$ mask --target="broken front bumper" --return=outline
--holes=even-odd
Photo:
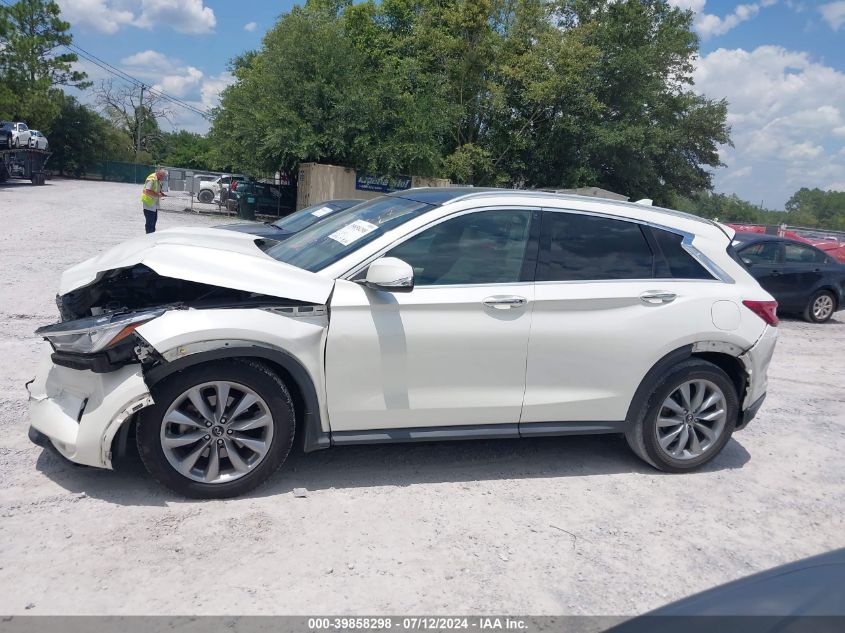
[[[76,463],[111,469],[111,442],[124,422],[137,411],[153,403],[139,364],[128,365],[110,373],[95,373],[89,370],[79,370],[54,364],[52,360],[52,347],[45,342],[36,378],[28,385],[30,425],[38,433],[30,433],[30,438],[42,444],[44,435],[62,456]]]

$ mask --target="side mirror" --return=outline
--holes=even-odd
[[[368,288],[391,292],[409,292],[413,290],[414,284],[414,275],[412,267],[407,263],[400,259],[392,257],[383,257],[370,264],[366,274],[365,284]]]

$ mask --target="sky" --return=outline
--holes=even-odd
[[[670,4],[695,11],[694,25],[702,44],[694,75],[695,90],[712,99],[727,99],[733,146],[720,147],[720,157],[725,166],[714,170],[715,189],[772,208],[781,208],[791,195],[802,186],[845,191],[845,0],[761,0],[739,3],[734,0],[669,0]],[[287,0],[58,0],[65,19],[71,23],[76,46],[142,81],[203,111],[216,104],[220,91],[232,82],[227,63],[235,56],[260,47],[263,34],[295,3]],[[206,132],[207,121],[192,111],[172,105],[171,127]],[[80,65],[94,81],[109,77],[107,72],[82,59]]]

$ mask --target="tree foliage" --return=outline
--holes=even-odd
[[[794,194],[787,202],[785,206],[791,224],[799,226],[818,227],[839,230],[845,230],[845,192],[839,191],[825,191],[817,188],[813,189],[803,188]]]
[[[293,167],[301,161],[318,161],[392,174],[443,175],[464,183],[549,187],[601,186],[635,197],[651,197],[661,202],[711,186],[710,168],[718,166],[717,145],[729,142],[725,103],[709,101],[691,91],[691,71],[699,43],[691,28],[692,13],[673,8],[664,0],[372,0],[354,5],[345,0],[309,0],[281,18],[265,37],[261,49],[235,59],[231,67],[237,81],[224,92],[211,131],[217,162],[239,170],[267,171]]]
[[[52,154],[49,165],[60,174],[80,177],[99,160],[132,160],[134,154],[127,145],[125,136],[106,119],[71,96],[61,94],[58,114],[53,122],[48,135]]]
[[[211,144],[207,136],[202,135],[183,130],[173,132],[161,132],[154,155],[155,162],[162,165],[172,166],[198,170],[213,170],[213,157],[211,149]]]
[[[785,211],[765,209],[732,195],[718,194],[707,191],[700,191],[686,197],[677,197],[671,202],[674,208],[701,216],[722,221],[753,224],[787,224],[791,226],[837,230],[845,230],[845,192],[801,188],[786,202]]]
[[[69,31],[70,25],[61,19],[59,7],[55,2],[43,0],[19,0],[13,4],[0,5],[0,91],[0,118],[20,120],[26,120],[32,128],[46,129],[57,114],[61,103],[60,87],[71,86],[82,88],[89,86],[85,73],[73,69],[72,64],[77,61],[77,56],[65,48],[73,41]]]

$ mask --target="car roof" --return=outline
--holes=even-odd
[[[461,200],[482,199],[486,197],[512,195],[561,202],[588,203],[592,206],[601,206],[604,210],[611,211],[620,216],[638,215],[649,212],[659,215],[666,215],[707,226],[718,228],[723,234],[726,230],[717,223],[706,218],[668,208],[592,196],[556,193],[545,191],[495,188],[453,187],[428,187],[426,188],[416,188],[394,192],[388,195],[435,205],[440,205]]]

